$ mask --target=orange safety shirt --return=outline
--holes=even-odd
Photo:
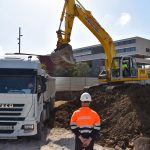
[[[77,135],[85,135],[87,137],[94,137],[96,133],[100,130],[100,116],[94,111],[90,108],[88,107],[81,107],[81,108],[74,112],[71,118],[70,123],[71,128],[73,132]]]

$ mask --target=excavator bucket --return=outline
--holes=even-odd
[[[73,53],[71,45],[66,45],[66,46],[60,49],[56,49],[55,51],[51,53],[50,57],[52,62],[57,65],[61,65],[65,67],[71,66],[75,64],[75,59],[73,57]]]

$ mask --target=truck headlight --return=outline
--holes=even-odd
[[[26,130],[34,130],[34,124],[25,124],[24,126],[23,124],[23,129]]]

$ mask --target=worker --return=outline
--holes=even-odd
[[[89,93],[86,92],[82,94],[80,98],[81,102],[81,108],[80,108],[74,112],[71,118],[70,123],[71,129],[75,135],[75,150],[93,150],[94,144],[95,139],[100,129],[100,116],[93,110],[89,107],[91,101],[92,101],[91,97]]]
[[[126,62],[123,62],[122,65],[123,76],[126,77],[130,74],[129,73],[128,66]]]

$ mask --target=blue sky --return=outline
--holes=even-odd
[[[44,54],[48,54],[52,52],[56,47],[57,38],[56,31],[58,30],[59,22],[60,17],[64,2],[64,0],[0,0],[0,54],[8,52],[18,52],[18,40],[17,42],[19,26],[22,28],[22,35],[23,33],[21,48],[21,52],[26,53]],[[104,29],[110,34],[113,40],[117,40],[135,36],[140,36],[145,38],[150,39],[150,0],[87,0],[79,0],[85,8],[91,11],[93,15]],[[99,44],[99,42],[85,26],[76,18],[74,24],[71,37],[71,44],[73,48],[77,48],[92,45]]]

